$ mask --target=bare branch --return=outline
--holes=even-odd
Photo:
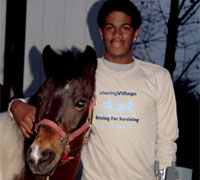
[[[181,74],[177,80],[176,83],[178,83],[181,79],[184,74],[189,68],[196,59],[200,54],[200,51],[198,51],[191,60]]]
[[[189,16],[184,20],[181,22],[180,21],[180,25],[182,25],[186,23],[198,10],[200,7],[200,5],[198,6],[197,7],[194,11],[193,9],[193,13],[192,11]]]
[[[184,26],[196,24],[200,24],[200,21],[198,20],[196,21],[186,22],[183,24],[179,24],[182,26]]]
[[[182,0],[182,2],[178,10],[178,15],[182,9],[184,5],[186,0]]]
[[[183,23],[181,22],[185,20],[186,17],[187,19],[187,17],[191,12],[191,10],[192,12],[195,7],[196,6],[200,3],[198,0],[194,2],[188,9],[189,10],[186,10],[184,14],[183,13],[182,17],[179,18],[179,24]],[[199,9],[198,8],[194,10],[196,11],[195,12]],[[193,14],[194,13],[192,13],[192,14]]]
[[[161,16],[162,16],[166,26],[167,26],[167,19],[163,13],[161,6],[160,0],[159,2],[158,0],[158,5],[160,10]]]

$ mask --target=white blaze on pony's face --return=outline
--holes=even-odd
[[[70,87],[70,85],[68,84],[63,88],[66,90],[68,90]]]
[[[66,84],[63,89],[61,89],[55,93],[57,94],[55,95],[59,95],[57,96],[62,95],[60,96],[64,95],[65,92],[69,89],[70,89],[70,84]]]
[[[35,164],[37,164],[39,159],[42,157],[39,151],[39,147],[37,144],[32,150],[31,154],[30,155],[33,160],[34,160]]]

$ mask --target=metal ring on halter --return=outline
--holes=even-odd
[[[68,135],[64,138],[65,139],[61,138],[61,146],[63,150],[65,150],[67,145],[69,145],[70,141],[69,140],[69,136]]]

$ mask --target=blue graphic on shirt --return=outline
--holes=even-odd
[[[113,112],[117,112],[121,114],[128,113],[130,115],[134,116],[135,112],[133,111],[134,103],[133,101],[129,101],[127,104],[123,104],[112,102],[110,101],[112,100],[106,100],[108,101],[103,101],[101,105],[100,104],[100,108],[105,109],[106,109]]]

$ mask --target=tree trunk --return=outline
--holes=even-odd
[[[165,60],[164,67],[170,71],[171,77],[174,71],[176,66],[175,55],[177,43],[178,30],[179,22],[178,16],[179,12],[178,8],[179,6],[179,0],[171,0],[170,15],[168,23],[168,29],[167,40],[165,56]]]

